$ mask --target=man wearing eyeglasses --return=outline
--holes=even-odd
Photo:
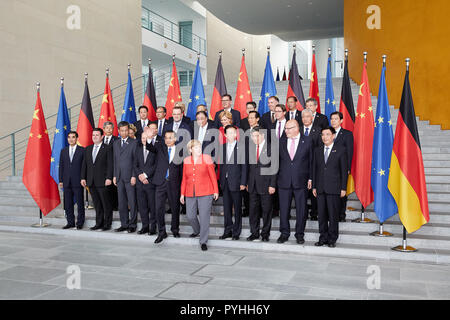
[[[237,110],[232,109],[231,104],[232,99],[231,95],[227,94],[226,94],[222,96],[222,105],[223,109],[216,112],[214,120],[215,123],[217,128],[220,128],[222,125],[220,119],[220,113],[225,110],[226,111],[231,112],[232,116],[233,124],[239,128],[240,127],[240,123],[241,117],[240,112]]]

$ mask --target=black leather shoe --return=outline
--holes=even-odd
[[[68,229],[73,228],[76,226],[74,225],[70,225],[69,224],[65,225],[62,229]]]
[[[136,230],[136,228],[131,227],[128,229],[128,233],[134,233]]]
[[[102,231],[107,231],[111,229],[111,226],[106,226],[108,227],[104,227],[103,226]]]
[[[233,235],[232,240],[238,240],[241,238],[238,236],[234,236]]]
[[[194,238],[198,236],[200,234],[196,233],[193,233],[189,236],[192,238]]]
[[[90,228],[90,230],[97,230],[103,228],[100,226],[95,225],[95,226]]]
[[[205,244],[201,244],[201,250],[204,251],[208,250],[207,245]]]
[[[263,236],[262,239],[263,242],[269,242],[269,237],[267,236]]]
[[[218,238],[221,239],[223,240],[228,238],[232,238],[232,234],[224,234]]]
[[[296,244],[304,244],[305,242],[306,241],[302,238],[297,238],[296,242],[298,243]]]
[[[259,239],[259,236],[253,235],[249,235],[251,236],[247,237],[248,242],[249,241],[253,241]]]
[[[315,243],[315,246],[322,246],[328,243],[326,242],[319,241]]]
[[[80,225],[76,227],[78,231],[79,230],[82,230],[84,228],[82,227],[84,226]]]
[[[329,243],[328,246],[328,247],[332,248],[336,247],[336,245],[333,241],[333,243]]]
[[[165,235],[158,235],[158,236],[154,242],[155,243],[159,243],[163,241],[163,239],[167,238],[167,234],[163,234]]]
[[[283,243],[287,241],[288,239],[288,238],[284,236],[281,236],[277,239],[277,243]]]
[[[127,230],[129,229],[124,227],[120,227],[116,229],[115,228],[115,232],[122,232]]]
[[[180,238],[180,236],[179,232],[173,232],[173,237],[176,238]]]
[[[148,235],[156,235],[156,231],[150,231],[149,230]]]
[[[141,234],[149,233],[149,229],[147,228],[143,228],[141,229],[136,233],[138,234],[142,235]]]

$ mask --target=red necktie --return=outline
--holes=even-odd
[[[259,143],[257,146],[257,150],[256,159],[258,163],[259,161]]]

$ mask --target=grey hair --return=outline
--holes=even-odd
[[[112,122],[108,121],[107,121],[103,123],[103,128],[104,128],[108,125],[112,125],[113,129],[114,128],[114,124]]]
[[[309,109],[306,108],[302,110],[301,114],[303,117],[304,112],[308,112],[312,115],[310,116],[313,116],[313,112]]]

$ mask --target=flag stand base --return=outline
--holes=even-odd
[[[42,228],[50,226],[52,224],[44,223],[42,219],[40,219],[40,222],[35,224],[31,225],[31,227],[40,228]]]
[[[383,224],[380,223],[378,232],[377,230],[369,234],[373,236],[384,237],[388,237],[393,236],[393,234],[389,232],[383,230]]]
[[[362,207],[361,212],[361,217],[359,218],[353,219],[352,222],[359,223],[373,223],[374,221],[370,219],[365,217],[365,214],[364,207]]]
[[[403,236],[402,245],[401,245],[391,248],[392,250],[400,252],[415,252],[419,250],[415,248],[407,245],[406,234],[406,229],[407,228],[403,227]]]

